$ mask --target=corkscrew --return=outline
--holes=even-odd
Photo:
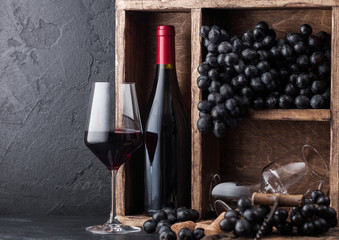
[[[254,239],[255,240],[259,240],[266,229],[269,222],[273,216],[276,210],[279,206],[291,207],[295,206],[300,208],[303,204],[304,199],[303,195],[299,195],[277,194],[279,193],[272,194],[268,194],[258,193],[256,192],[252,194],[252,204],[255,205],[267,205],[272,206],[272,207],[269,213],[261,226]]]

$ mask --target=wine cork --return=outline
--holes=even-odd
[[[184,221],[186,222],[181,222],[173,224],[171,227],[171,228],[178,236],[178,232],[183,228],[187,228],[191,230],[193,232],[195,228],[196,225],[197,224],[192,221]]]
[[[205,230],[205,236],[220,234],[224,233],[223,232],[220,228],[219,225],[220,221],[225,218],[225,212],[222,213],[208,226],[207,227]]]

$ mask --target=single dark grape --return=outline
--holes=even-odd
[[[219,53],[224,54],[232,52],[232,46],[229,42],[225,41],[223,42],[222,42],[219,44],[217,49]]]
[[[254,223],[258,221],[258,215],[255,209],[247,209],[243,212],[242,216],[243,214],[243,217],[251,223]]]
[[[301,42],[303,39],[302,35],[299,33],[288,33],[286,36],[286,38],[289,43],[289,44],[293,46],[294,45],[298,42]]]
[[[158,228],[157,226],[157,230],[158,234],[160,234],[165,231],[172,231],[170,227],[170,226],[165,225]]]
[[[195,238],[195,240],[199,240],[203,238],[205,236],[204,231],[204,229],[202,228],[196,228],[193,232],[193,234]]]
[[[310,36],[312,33],[312,28],[311,26],[307,24],[303,24],[300,28],[300,33],[304,36]]]
[[[315,233],[317,234],[321,234],[328,231],[329,229],[329,228],[328,224],[326,220],[322,218],[318,218],[314,220],[313,223],[315,227]]]
[[[216,120],[214,122],[213,131],[214,135],[219,138],[224,136],[226,134],[227,130],[227,126],[225,122],[224,121]]]
[[[176,240],[177,238],[176,234],[174,233],[176,232],[170,231],[164,231],[160,234],[159,239],[162,240]]]
[[[309,36],[308,40],[308,44],[311,48],[315,49],[319,49],[321,45],[321,41],[317,36],[311,35],[313,36]]]
[[[270,210],[270,207],[267,205],[260,205],[257,210],[261,212],[262,212],[262,214],[264,217],[269,214]]]
[[[263,47],[270,48],[274,45],[275,41],[275,37],[272,35],[268,35],[264,37],[262,41],[262,44],[265,46]]]
[[[234,40],[232,44],[233,52],[240,52],[245,48],[241,40],[239,39],[235,39],[237,40]]]
[[[296,214],[292,214],[291,213],[290,218],[292,225],[298,227],[303,225],[305,221],[305,218],[300,214],[302,213],[294,213]]]
[[[218,54],[218,47],[217,43],[215,43],[211,42],[207,47],[208,52],[212,54]]]
[[[318,72],[320,76],[323,76],[329,74],[331,70],[330,68],[330,64],[326,61],[323,61],[322,63],[318,65]]]
[[[307,47],[305,43],[300,41],[300,42],[295,43],[293,47],[294,51],[298,54],[304,53],[306,49],[306,47]]]
[[[203,40],[203,43],[206,48],[208,47],[208,45],[212,42],[206,38],[206,39]]]
[[[253,43],[253,47],[256,51],[257,50],[263,49],[264,45],[263,46],[262,42],[255,42]]]
[[[264,84],[268,85],[269,84],[273,81],[273,74],[272,76],[271,72],[266,72],[261,75],[261,80]]]
[[[234,69],[237,73],[241,74],[245,72],[244,71],[246,66],[244,62],[240,59],[236,65],[234,65]]]
[[[224,66],[225,65],[225,61],[224,61],[226,54],[219,54],[217,57],[217,64],[220,66]]]
[[[310,62],[309,57],[305,54],[298,56],[296,61],[298,65],[301,69],[306,69],[310,66]]]
[[[312,236],[315,235],[316,231],[315,233],[315,227],[313,223],[311,222],[305,222],[302,227],[302,231],[304,235],[308,236]]]
[[[197,83],[198,87],[202,90],[207,90],[209,88],[211,81],[207,76],[199,76],[197,80]]]
[[[320,190],[315,190],[311,192],[311,198],[313,203],[317,203],[316,202],[318,198],[318,197],[323,196],[324,196],[324,193]]]
[[[230,231],[234,230],[236,222],[237,222],[237,218],[233,217],[229,217],[222,219],[219,224],[220,229],[226,232],[230,232]]]
[[[300,89],[299,94],[300,95],[306,96],[306,97],[310,98],[314,95],[313,94],[310,87],[306,87],[308,88]]]
[[[304,96],[297,96],[295,99],[295,105],[300,109],[306,109],[310,107],[310,101],[308,97]]]
[[[209,31],[208,38],[212,43],[218,43],[216,42],[220,41],[221,37],[221,33],[220,33],[219,29],[215,28],[213,28]]]
[[[310,84],[310,82],[309,75],[305,73],[300,73],[302,74],[299,74],[296,81],[296,85],[301,89],[307,88]]]
[[[237,236],[239,237],[243,236],[247,236],[249,235],[251,231],[251,227],[248,221],[244,219],[239,219],[241,220],[237,220],[235,225],[233,233]]]
[[[317,211],[316,207],[312,204],[305,204],[301,209],[301,213],[304,217],[309,218],[313,217],[316,213]]]
[[[317,199],[316,204],[321,205],[329,206],[330,205],[330,201],[329,197],[325,196],[319,196]]]
[[[224,102],[223,96],[219,93],[217,92],[213,92],[209,94],[207,98],[208,100],[209,101],[215,104],[219,104],[223,102]]]
[[[178,233],[178,239],[181,240],[193,240],[194,238],[194,236],[190,229],[186,228],[182,228]]]
[[[323,61],[324,57],[324,56],[323,52],[317,51],[318,52],[314,52],[310,57],[310,62],[315,65],[318,64],[319,64]]]
[[[212,80],[209,89],[208,87],[208,91],[211,93],[214,92],[219,92],[220,87],[221,85],[220,81],[214,80]]]
[[[198,107],[197,107],[199,111],[206,113],[210,113],[212,109],[214,106],[214,104],[206,100],[202,100],[198,103]]]
[[[199,117],[199,118],[197,122],[197,127],[200,132],[205,133],[210,131],[213,127],[213,121],[212,117],[211,117],[207,115],[205,116],[203,116]]]
[[[281,97],[280,95],[279,102],[279,107],[283,109],[288,109],[293,107],[293,98],[291,96],[287,95],[282,95]]]
[[[247,61],[251,61],[255,60],[258,56],[258,54],[256,50],[249,48],[244,49],[241,53],[241,56]]]
[[[164,219],[160,221],[157,223],[156,229],[157,227],[158,231],[161,227],[166,226],[170,227],[171,226],[171,222],[167,219]]]
[[[206,39],[207,37],[208,39],[209,30],[210,32],[210,27],[205,25],[201,27],[200,30],[200,34],[202,37]]]
[[[252,209],[252,205],[250,200],[247,198],[240,198],[237,202],[237,207],[241,213],[242,212],[243,212],[248,209]]]
[[[152,219],[151,219],[149,220],[148,220],[143,223],[143,227],[144,231],[148,233],[152,233],[156,231],[156,227],[157,223]]]
[[[256,67],[253,65],[247,65],[244,70],[245,75],[250,78],[256,77],[258,75],[258,71]]]
[[[259,50],[258,52],[257,50],[258,57],[260,61],[266,61],[270,59],[270,52],[266,50]]]
[[[234,98],[229,98],[231,99],[227,99],[225,103],[225,105],[226,109],[230,111],[234,110],[238,107],[238,103],[237,102]]]
[[[265,90],[265,86],[263,82],[262,83],[261,78],[257,77],[256,78],[252,78],[250,81],[250,85],[254,91],[259,92],[263,91]]]
[[[159,210],[152,215],[153,220],[157,223],[161,221],[162,220],[166,219],[167,218],[167,214],[166,212],[162,210]]]
[[[273,109],[277,107],[278,105],[279,100],[278,100],[279,98],[275,96],[268,96],[266,99],[266,107],[270,109]]]
[[[290,96],[293,97],[297,96],[298,92],[296,88],[292,83],[288,83],[285,87],[285,93]]]
[[[241,91],[242,96],[246,97],[250,99],[254,97],[254,93],[252,89],[250,87],[246,86],[242,88]]]
[[[260,61],[256,66],[257,70],[262,73],[267,72],[270,70],[270,65],[268,61]]]
[[[207,62],[203,62],[203,63],[199,65],[197,71],[198,69],[199,74],[203,76],[208,76],[208,72],[211,68],[211,67]]]
[[[218,81],[219,79],[218,80],[219,76],[219,69],[217,68],[213,68],[209,70],[208,73],[208,77],[213,81]]]
[[[254,40],[254,35],[252,30],[249,30],[247,31],[243,34],[242,39],[243,42],[247,42],[252,43]]]
[[[291,72],[295,73],[299,73],[300,72],[300,68],[298,64],[296,63],[291,63],[290,65],[289,63],[289,68],[291,71]]]
[[[253,36],[255,41],[262,41],[263,39],[266,35],[266,31],[264,29],[260,28],[255,28],[253,31]]]
[[[234,92],[232,87],[228,84],[224,84],[220,87],[219,91],[222,96],[226,99],[232,98],[234,96]]]
[[[183,209],[181,210],[177,210],[177,219],[179,222],[188,221],[190,218],[190,214],[188,210],[189,209]],[[200,117],[198,120],[198,124],[200,119]],[[198,128],[199,130],[199,127]]]
[[[206,56],[205,60],[211,67],[215,68],[219,67],[217,60],[217,55],[213,54],[208,54],[210,55]]]
[[[313,96],[310,101],[310,104],[313,109],[319,109],[324,108],[326,104],[326,99],[321,95],[317,94]]]
[[[289,57],[293,56],[294,52],[292,47],[288,44],[285,44],[285,45],[281,47],[281,54],[285,57]]]
[[[193,209],[188,209],[188,210],[190,214],[190,220],[194,222],[198,221],[198,220],[200,216],[199,212],[197,210]],[[223,109],[224,107],[223,103],[221,106],[223,106]]]
[[[237,218],[241,215],[240,214],[238,211],[234,210],[228,210],[225,214],[225,218]]]
[[[265,34],[267,33],[269,29],[269,25],[265,22],[263,21],[261,21],[257,23],[254,28],[256,29],[258,28],[263,30]]]
[[[226,65],[229,66],[233,66],[237,64],[239,60],[239,58],[237,54],[235,53],[230,53],[226,54],[226,55],[224,60]]]
[[[167,214],[167,219],[169,220],[171,224],[175,224],[173,223],[177,222],[176,214],[170,213]]]

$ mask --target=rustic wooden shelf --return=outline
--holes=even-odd
[[[277,120],[298,121],[330,121],[330,110],[328,109],[302,109],[304,110],[298,109],[266,109],[264,110],[249,110],[249,115],[248,117],[254,120]]]
[[[191,145],[186,147],[191,148],[192,155],[191,206],[201,212],[204,219],[210,215],[208,198],[210,181],[213,174],[218,173],[222,175],[228,180],[242,179],[256,181],[263,166],[291,151],[299,151],[304,144],[313,145],[322,155],[330,169],[328,186],[332,207],[339,211],[339,77],[338,66],[339,44],[339,4],[338,0],[308,1],[284,0],[277,1],[261,0],[257,1],[239,0],[222,1],[212,0],[172,0],[116,0],[116,58],[115,79],[116,83],[127,81],[136,82],[138,99],[142,113],[153,84],[155,72],[156,41],[155,30],[157,25],[164,24],[174,25],[176,30],[176,51],[177,71],[180,87],[191,123]],[[323,29],[332,35],[331,62],[331,108],[318,110],[284,110],[278,109],[272,110],[250,111],[249,116],[240,122],[238,128],[229,132],[225,138],[218,139],[212,134],[201,134],[195,126],[199,116],[197,105],[203,96],[195,81],[199,75],[197,68],[207,54],[201,43],[202,39],[199,34],[201,26],[217,24],[235,34],[240,35],[261,20],[265,21],[276,31],[278,39],[284,37],[287,32],[296,32],[303,23],[311,24],[314,34]],[[136,215],[143,212],[143,191],[142,174],[143,163],[142,154],[129,161],[119,170],[117,183],[118,187],[117,211],[119,215]],[[337,239],[339,229],[335,228],[323,239]]]

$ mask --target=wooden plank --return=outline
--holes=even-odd
[[[125,28],[125,10],[116,11],[116,24],[115,31],[115,83],[116,85],[124,81],[125,77],[125,51],[124,53],[125,45],[125,36],[124,32]],[[125,178],[126,174],[124,165],[122,165],[119,170],[117,175],[116,192],[116,209],[117,215],[125,215]]]
[[[208,1],[204,0],[188,0],[184,1],[180,0],[142,0],[144,1],[136,0],[116,0],[116,9],[119,10],[123,9],[130,10],[147,10],[145,11],[154,10],[161,11],[168,10],[181,10],[197,8],[273,8],[312,7],[329,7],[338,5],[338,0],[313,0],[305,1],[291,0],[279,0],[279,1],[261,0],[254,1],[248,0],[227,0],[229,1],[211,0]]]
[[[196,209],[200,212],[202,212],[202,170],[202,157],[201,134],[198,130],[196,126],[197,121],[199,116],[199,112],[196,106],[201,98],[201,94],[200,89],[197,87],[196,80],[200,74],[197,71],[197,67],[201,62],[201,39],[199,34],[202,22],[202,14],[201,9],[192,9],[191,16],[191,32],[191,45],[192,57],[191,70],[192,74],[191,85],[191,95],[192,99],[191,104],[191,113],[192,129],[191,136],[192,134],[191,151],[192,149],[191,156],[192,169],[191,176],[191,204],[192,208]]]
[[[266,110],[249,110],[249,114],[248,117],[254,120],[279,120],[300,121],[330,121],[330,110],[326,109],[272,109],[268,109]]]
[[[339,7],[334,7],[332,10],[332,37],[331,68],[331,113],[332,117],[331,124],[331,147],[330,170],[330,192],[331,204],[334,209],[338,212],[339,208],[339,101],[339,71],[338,67],[339,49],[339,39],[338,41],[339,33]]]

